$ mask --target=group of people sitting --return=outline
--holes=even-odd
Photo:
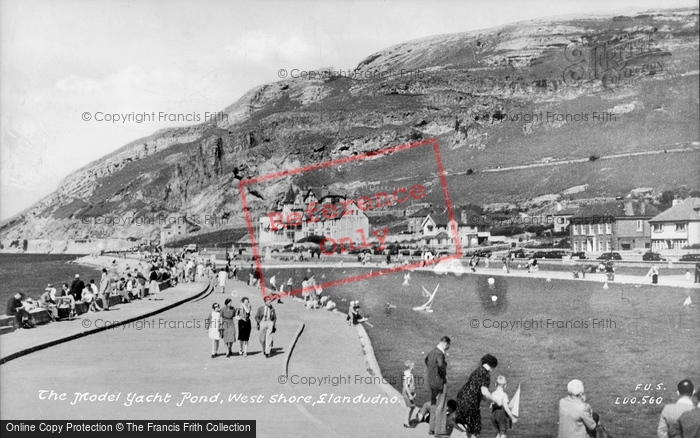
[[[110,298],[116,296],[120,297],[120,302],[125,303],[144,298],[148,295],[150,299],[157,297],[162,282],[173,281],[166,268],[150,264],[148,278],[143,275],[140,269],[132,269],[127,266],[126,270],[120,278],[115,274],[110,274],[107,269],[103,267],[99,286],[93,278],[86,284],[77,273],[71,284],[63,283],[60,289],[55,288],[52,283],[48,284],[38,300],[26,298],[20,293],[13,295],[8,302],[6,309],[7,315],[15,316],[15,328],[33,328],[34,325],[30,316],[31,311],[37,309],[43,309],[47,310],[52,320],[56,321],[64,318],[71,319],[77,316],[76,306],[81,303],[85,305],[84,312],[95,312],[109,310],[110,304]]]

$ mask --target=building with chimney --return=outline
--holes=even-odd
[[[639,249],[651,250],[651,227],[649,221],[658,214],[659,210],[645,200],[636,200],[628,199],[624,201],[619,201],[583,206],[571,217],[570,231],[571,249],[575,252],[597,252],[620,251]]]
[[[651,225],[651,247],[653,251],[659,251],[667,249],[682,249],[694,245],[700,245],[700,198],[688,198],[677,203],[667,210],[655,216],[649,221]]]
[[[297,242],[302,239],[314,236],[331,238],[337,241],[342,238],[348,238],[353,242],[359,243],[363,236],[369,236],[369,220],[363,211],[357,207],[354,201],[346,202],[346,196],[329,190],[325,187],[319,188],[312,188],[296,191],[290,186],[283,199],[276,204],[270,213],[259,218],[258,227],[258,244],[262,246],[269,245],[285,245]],[[324,206],[332,206],[334,213],[330,220],[322,214]],[[316,213],[308,214],[313,208]],[[363,234],[357,230],[362,230]]]
[[[450,220],[446,211],[440,213],[433,211],[429,212],[423,219],[420,226],[421,242],[426,245],[432,246],[455,247],[454,234],[449,230],[456,229],[460,247],[473,247],[481,245],[485,245],[489,243],[490,235],[486,222],[483,216],[467,209],[455,209],[453,212],[454,220]]]

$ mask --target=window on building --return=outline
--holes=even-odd
[[[605,224],[606,234],[612,234],[612,225],[611,223],[607,223]]]
[[[636,231],[641,232],[643,231],[643,221],[641,220],[637,220],[636,225]]]
[[[606,251],[611,251],[611,243],[610,241],[606,241]]]
[[[603,234],[603,225],[599,223],[598,225],[597,223],[597,233],[599,234]]]
[[[593,224],[588,224],[588,234],[593,234]]]
[[[684,223],[676,223],[675,225],[675,229],[677,232],[681,232],[686,231],[686,224]]]
[[[573,226],[572,224],[573,234],[574,235],[578,235],[578,226],[579,225],[575,224]]]
[[[427,227],[429,232],[432,232],[434,227],[432,225],[428,225]]]
[[[576,240],[574,243],[574,251],[577,252],[578,252],[579,244]]]
[[[653,224],[653,232],[655,233],[659,233],[663,232],[663,225],[661,224]]]

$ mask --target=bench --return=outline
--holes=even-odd
[[[42,325],[52,321],[53,320],[48,310],[43,308],[37,308],[28,311],[29,316],[29,320],[35,325]]]
[[[13,332],[15,329],[15,317],[13,316],[4,315],[0,317],[0,335]]]

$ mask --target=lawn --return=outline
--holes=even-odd
[[[594,411],[599,413],[613,436],[628,437],[654,436],[663,403],[675,402],[675,384],[685,377],[700,383],[700,354],[696,348],[700,343],[700,306],[681,307],[689,293],[687,289],[613,284],[605,291],[599,283],[572,281],[496,277],[493,291],[489,288],[487,275],[439,275],[429,272],[413,272],[409,286],[402,286],[403,273],[393,274],[324,290],[344,313],[350,300],[358,298],[373,327],[367,327],[382,372],[388,380],[399,382],[405,359],[416,361],[415,374],[418,378],[418,404],[429,399],[425,384],[423,358],[444,334],[452,338],[452,347],[448,353],[448,397],[453,399],[483,354],[489,353],[499,358],[499,366],[492,374],[492,384],[500,373],[509,380],[507,391],[511,397],[518,384],[522,385],[521,420],[509,436],[556,437],[559,399],[566,395],[566,383],[576,377],[584,382],[588,400]],[[509,321],[541,321],[546,326],[500,330],[483,327],[485,320]],[[431,314],[414,312],[411,308],[427,301],[421,295],[421,284],[431,291],[440,283]],[[359,269],[315,269],[318,282],[355,275]],[[278,285],[292,274],[298,288],[306,270],[266,270],[266,278],[276,273]],[[490,423],[490,412],[485,402],[482,407],[483,436],[496,434]],[[546,328],[547,319],[581,324],[588,328]],[[642,403],[643,396],[663,397],[662,405]],[[612,320],[611,328],[592,328],[594,320]],[[700,301],[700,293],[695,289],[690,293],[695,304]],[[622,404],[624,397],[636,397],[636,404]],[[636,389],[640,385],[653,385],[653,390]],[[397,307],[386,312],[387,302]],[[478,328],[470,327],[473,320],[478,320]]]

